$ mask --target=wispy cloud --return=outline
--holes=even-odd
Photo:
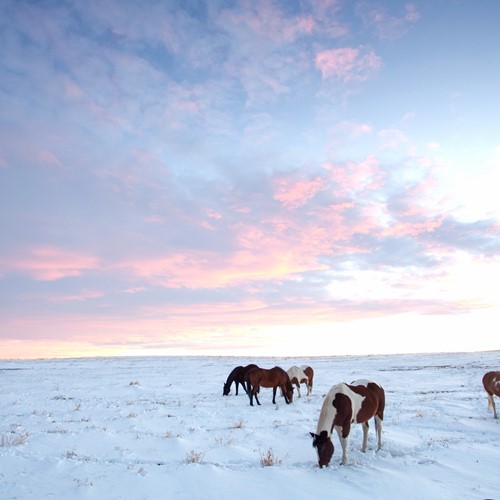
[[[344,82],[355,81],[363,81],[367,79],[376,71],[380,68],[382,63],[380,59],[373,50],[366,47],[355,48],[346,47],[344,48],[337,48],[321,51],[316,54],[315,62],[322,75],[323,79],[327,79],[331,78],[338,79]]]
[[[404,11],[395,15],[391,13],[387,7],[381,3],[371,2],[358,2],[356,10],[366,27],[373,30],[377,36],[383,39],[396,39],[402,37],[411,30],[413,26],[420,20],[421,16],[417,7],[414,3],[406,3],[404,6]]]
[[[66,277],[72,277],[81,276],[85,271],[98,269],[98,259],[93,256],[83,254],[79,252],[70,252],[52,247],[36,247],[24,252],[20,255],[0,258],[0,271],[3,275],[13,272],[27,275],[37,280],[48,281],[57,280]]]

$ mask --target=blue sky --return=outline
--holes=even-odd
[[[498,22],[500,7],[496,1],[353,2],[332,0],[303,2],[134,2],[130,1],[48,2],[6,1],[1,3],[0,102],[0,286],[0,349],[4,357],[203,353],[301,355],[371,352],[498,349],[500,214],[496,191],[500,178],[500,139],[498,135],[500,64]]]

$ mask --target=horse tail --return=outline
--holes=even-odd
[[[378,408],[377,414],[382,421],[384,417],[385,403],[385,392],[383,388],[380,388],[380,392]]]

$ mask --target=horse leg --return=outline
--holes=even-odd
[[[335,426],[339,439],[342,449],[342,455],[341,464],[345,465],[347,462],[347,454],[348,438],[350,427],[348,424],[347,429],[347,433],[346,430],[341,426]]]
[[[251,383],[250,380],[247,379],[246,383],[247,385],[247,389],[246,391],[248,396],[250,400],[250,405],[253,406],[253,401],[254,391]]]
[[[287,395],[286,389],[286,385],[285,384],[281,386],[281,391],[284,397],[286,404],[290,404],[290,400]]]
[[[379,451],[382,447],[382,419],[377,415],[375,415],[375,422],[376,430],[378,441],[378,449]]]
[[[495,419],[498,419],[498,416],[496,411],[496,407],[493,394],[488,394],[488,407],[492,407],[493,408],[494,416]]]
[[[260,402],[257,395],[259,391],[260,386],[257,386],[257,387],[254,394],[255,398],[256,401],[259,406],[260,404]]]
[[[275,399],[277,390],[277,386],[274,386],[273,389],[273,401],[272,399],[273,404],[276,404]],[[286,400],[286,395],[287,394],[283,393],[285,398]]]
[[[369,427],[368,421],[362,423],[363,435],[363,440],[361,450],[363,453],[366,452],[367,443],[368,439],[368,435]]]
[[[250,403],[253,407],[253,398],[251,381],[250,381],[249,377],[247,377],[246,382],[246,392],[250,399]]]

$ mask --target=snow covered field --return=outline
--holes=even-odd
[[[487,399],[481,383],[482,374],[492,369],[500,369],[500,352],[483,353],[305,358],[160,357],[18,361],[0,361],[0,499],[230,499],[300,499],[317,498],[354,499],[500,499],[500,424],[487,409]],[[319,469],[308,431],[315,431],[323,396],[334,383],[369,377],[384,386],[387,400],[382,450],[376,453],[375,426],[371,425],[367,454],[360,453],[361,426],[354,426],[350,436],[348,465],[340,466],[341,449],[334,434],[335,453],[329,468]],[[263,367],[309,364],[315,369],[315,385],[311,396],[296,399],[288,406],[280,396],[273,406],[271,389],[261,389],[261,406],[250,407],[246,394],[222,396],[222,384],[233,367],[251,362]]]

